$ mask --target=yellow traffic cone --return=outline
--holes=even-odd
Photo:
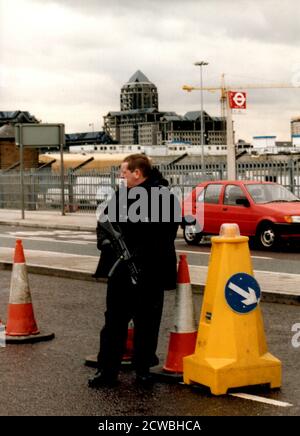
[[[225,394],[229,388],[260,384],[270,384],[271,388],[281,387],[281,362],[268,352],[264,331],[262,315],[259,305],[260,297],[260,288],[253,276],[253,272],[247,237],[240,236],[237,224],[222,224],[220,236],[212,238],[212,248],[198,331],[195,353],[183,359],[184,381],[187,385],[195,382],[209,387],[212,393],[216,395]]]

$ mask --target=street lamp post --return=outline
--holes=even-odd
[[[200,131],[200,135],[201,155],[201,167],[203,173],[204,167],[204,125],[203,106],[203,82],[202,71],[202,67],[208,65],[208,62],[202,61],[198,62],[195,62],[194,65],[200,67],[200,81],[201,101],[201,112]]]
[[[227,179],[230,180],[236,180],[236,156],[234,140],[233,133],[232,110],[230,106],[229,97],[229,91],[230,90],[226,89],[226,99],[227,115],[226,119],[227,145]]]

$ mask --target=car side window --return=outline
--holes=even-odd
[[[243,191],[239,186],[235,185],[227,185],[225,189],[224,198],[224,204],[231,205],[235,205],[236,207],[236,200],[241,198],[246,199],[246,197]]]
[[[204,198],[204,203],[217,204],[219,201],[220,194],[222,189],[223,185],[219,184],[210,184],[206,186]]]

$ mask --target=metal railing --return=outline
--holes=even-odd
[[[107,169],[92,170],[66,171],[64,182],[65,213],[84,212],[94,212],[98,204],[107,198],[118,183],[119,167],[112,167]],[[268,160],[258,162],[252,158],[237,162],[237,179],[242,180],[274,181],[288,188],[298,196],[300,196],[300,160],[296,157],[284,160]],[[60,173],[47,170],[32,169],[24,172],[24,183],[25,205],[26,210],[52,210],[61,208],[61,184]],[[171,186],[183,188],[185,194],[202,181],[223,179],[227,178],[226,161],[206,161],[205,168],[201,168],[201,164],[187,164],[159,165],[158,167]],[[20,191],[20,173],[16,171],[4,172],[3,170],[0,174],[0,208],[11,209],[19,209],[21,204]]]

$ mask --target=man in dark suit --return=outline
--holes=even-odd
[[[132,284],[128,267],[125,262],[121,262],[108,280],[105,319],[105,324],[100,333],[100,350],[98,356],[98,370],[94,377],[89,380],[89,387],[114,386],[117,382],[122,356],[125,348],[129,320],[134,319],[134,365],[136,372],[136,380],[142,383],[150,381],[151,377],[149,370],[153,363],[157,346],[160,325],[163,306],[164,290],[176,288],[176,255],[174,243],[180,218],[180,208],[175,196],[171,194],[167,186],[168,182],[163,178],[160,172],[152,167],[148,158],[140,154],[128,156],[121,165],[121,177],[126,183],[126,187],[116,192],[111,201],[114,202],[114,208],[107,207],[106,212],[110,220],[118,225],[139,272],[137,285]],[[101,261],[97,272],[97,276],[106,276],[116,260],[116,256],[107,240],[98,225],[98,248],[101,248]],[[110,208],[116,212],[112,221],[109,212]]]

